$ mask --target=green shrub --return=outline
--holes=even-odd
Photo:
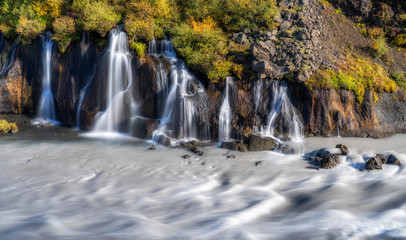
[[[18,132],[18,128],[16,124],[14,123],[10,123],[3,119],[4,120],[0,120],[0,132],[1,134],[10,133],[14,133]]]
[[[353,91],[359,103],[362,102],[366,88],[375,92],[394,92],[398,90],[396,82],[390,78],[388,72],[383,69],[383,67],[369,59],[363,59],[352,56],[347,56],[347,58],[342,62],[338,64],[338,69],[333,70],[331,69],[325,69],[319,70],[319,72],[315,74],[305,83],[309,90],[315,89],[326,88],[344,89]]]
[[[70,17],[66,16],[62,16],[62,17],[57,18],[52,25],[54,30],[54,32],[53,39],[57,41],[58,42],[58,46],[61,53],[65,52],[67,47],[69,46],[71,42],[74,37],[75,29],[75,25],[74,21],[75,20]]]
[[[185,59],[186,63],[191,69],[204,75],[208,75],[209,80],[212,82],[216,82],[225,77],[229,72],[231,70],[232,64],[228,63],[226,57],[228,52],[227,45],[227,39],[221,29],[217,27],[215,23],[211,18],[207,18],[202,21],[196,21],[192,18],[188,23],[184,23],[174,28],[172,33],[173,35],[173,42],[181,56]]]
[[[46,28],[46,24],[43,22],[37,19],[28,19],[24,16],[21,16],[18,22],[16,30],[20,37],[19,37],[21,41],[23,44],[27,44],[32,42],[32,40],[36,39]]]
[[[141,57],[145,57],[146,53],[146,49],[147,47],[145,43],[137,42],[131,42],[130,44],[130,48],[134,50],[135,50],[135,51],[137,55],[137,56]]]
[[[120,21],[121,17],[115,10],[113,6],[109,5],[106,1],[95,1],[93,2],[89,2],[85,4],[83,9],[82,9],[84,17],[83,20],[83,24],[84,30],[89,31],[94,31],[98,33],[102,37],[106,36],[107,32],[113,28]]]
[[[402,33],[404,34],[398,34],[395,38],[394,43],[397,45],[395,46],[402,47],[406,47],[406,34]]]
[[[384,36],[381,36],[374,40],[373,48],[375,51],[374,56],[377,57],[385,56],[388,51],[389,50],[386,45],[386,38],[385,40]]]
[[[393,72],[391,75],[391,76],[394,80],[398,86],[403,87],[405,87],[406,85],[406,78],[404,77],[404,73],[402,72]]]

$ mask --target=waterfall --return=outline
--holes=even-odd
[[[13,65],[15,61],[17,54],[17,48],[19,44],[19,42],[20,41],[16,40],[15,41],[12,45],[7,51],[7,53],[6,53],[0,57],[0,76],[7,73],[8,71]],[[4,46],[4,40],[5,39],[1,38],[0,43],[0,54],[2,50],[2,49]]]
[[[128,132],[131,127],[131,123],[130,119],[136,112],[137,107],[132,94],[132,88],[133,78],[131,64],[132,58],[128,48],[128,40],[127,35],[120,27],[110,31],[110,39],[107,54],[108,58],[107,71],[106,106],[106,111],[97,113],[95,121],[94,132],[105,132],[109,133],[120,132]]]
[[[157,107],[159,113],[162,113],[164,109],[166,99],[167,99],[169,91],[168,81],[167,74],[165,71],[164,67],[162,66],[162,62],[157,63],[156,75],[155,80],[157,85],[158,101]],[[162,116],[163,115],[159,116],[162,117]]]
[[[254,94],[255,98],[255,110],[257,113],[258,107],[260,104],[260,102],[262,98],[262,88],[263,84],[262,83],[262,79],[258,79],[255,83],[254,88],[255,96]]]
[[[34,123],[38,123],[47,122],[55,123],[56,119],[55,113],[54,100],[52,90],[52,74],[51,70],[52,58],[52,53],[54,42],[51,38],[51,34],[48,32],[45,36],[41,36],[42,46],[42,66],[43,70],[42,81],[42,92],[39,103],[38,108],[38,115],[39,119],[34,120]]]
[[[287,137],[293,140],[298,140],[302,138],[303,134],[303,126],[292,104],[289,99],[287,91],[288,89],[287,83],[282,81],[273,81],[271,84],[273,95],[272,106],[271,111],[268,116],[267,124],[263,130],[262,129],[262,134],[268,136],[275,136],[275,128],[279,126],[279,134],[282,135],[286,131],[288,135]]]
[[[174,49],[173,43],[170,40],[164,39],[161,42],[161,54],[168,58],[169,59],[175,59],[176,57],[176,53]]]
[[[207,109],[207,96],[204,91],[203,87],[200,82],[195,79],[188,71],[184,63],[180,60],[176,58],[176,54],[172,42],[166,39],[161,41],[161,45],[159,55],[171,63],[170,79],[167,79],[167,74],[159,62],[158,67],[159,71],[157,75],[158,96],[162,98],[161,103],[163,107],[159,114],[162,117],[159,121],[159,127],[154,133],[154,139],[158,140],[160,136],[165,136],[172,139],[182,140],[197,139],[209,140],[209,129],[207,112],[203,112]]]
[[[157,53],[156,41],[154,37],[153,39],[149,44],[148,53],[151,55],[156,55]]]
[[[230,139],[231,125],[231,108],[229,102],[229,88],[230,84],[232,84],[233,77],[228,76],[226,79],[226,93],[220,110],[219,121],[219,127],[218,125],[219,133],[219,142],[221,142],[226,141]]]
[[[93,81],[97,66],[94,66],[91,73],[88,77],[86,83],[86,85],[82,88],[80,92],[78,104],[76,114],[76,127],[77,129],[81,129],[80,126],[80,117],[81,109],[86,92],[89,86],[91,85],[92,81]]]

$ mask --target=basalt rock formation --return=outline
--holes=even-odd
[[[380,137],[406,131],[406,101],[402,93],[374,93],[367,90],[362,101],[358,102],[354,94],[350,91],[342,89],[317,89],[309,90],[304,83],[313,74],[323,68],[331,68],[350,51],[359,54],[367,54],[371,41],[360,34],[353,21],[340,14],[333,11],[320,0],[284,0],[279,2],[282,14],[275,19],[280,23],[279,28],[257,33],[250,31],[236,33],[233,38],[236,42],[251,45],[251,56],[240,61],[251,63],[252,70],[258,74],[258,78],[254,80],[247,79],[235,80],[229,86],[230,124],[230,138],[237,140],[247,138],[253,133],[269,133],[287,138],[286,134],[295,126],[298,135],[311,136],[345,136]],[[88,131],[92,128],[97,113],[106,109],[107,59],[108,49],[101,49],[92,44],[85,35],[83,41],[73,44],[63,55],[55,48],[52,54],[52,87],[58,120],[69,126],[77,126]],[[0,113],[36,113],[41,89],[42,63],[40,56],[43,50],[39,40],[27,45],[23,45],[17,41],[6,40],[0,33]],[[132,130],[132,135],[150,139],[162,120],[164,104],[160,96],[160,89],[156,79],[163,76],[169,79],[174,70],[171,60],[162,56],[152,54],[142,58],[132,57],[131,70],[134,77],[131,91],[139,107],[137,115],[127,121],[137,121],[138,128]],[[219,112],[224,98],[225,84],[221,83],[202,87],[197,80],[190,80],[186,96],[196,103],[197,115],[193,120],[198,122],[199,135],[209,136],[213,140],[218,140]],[[350,0],[337,0],[332,2],[334,6],[342,8],[343,12],[348,15],[352,14],[366,18],[370,17],[372,12],[379,10],[371,0],[354,1]],[[396,61],[385,68],[389,70],[406,71],[406,60],[403,54],[390,47],[388,55]],[[184,102],[177,102],[175,110],[180,112]],[[181,129],[172,130],[180,135]],[[209,134],[199,132],[206,131],[207,124]],[[397,11],[391,18],[396,18]],[[199,94],[204,90],[206,94]],[[280,104],[279,108],[274,106]]]

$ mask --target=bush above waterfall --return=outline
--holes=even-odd
[[[202,74],[207,74],[210,81],[215,82],[226,77],[228,75],[232,65],[231,63],[227,61],[226,56],[228,52],[227,45],[227,38],[222,31],[209,16],[201,21],[196,21],[192,18],[186,23],[184,23],[176,27],[172,31],[174,45],[179,53],[185,60],[189,68]]]
[[[86,4],[84,8],[82,9],[84,17],[83,18],[83,26],[84,30],[89,31],[94,31],[98,33],[103,37],[106,36],[107,32],[113,28],[121,19],[120,14],[116,12],[114,6],[109,5],[107,2],[99,1],[93,1],[95,2],[90,2]]]
[[[75,25],[74,21],[75,20],[70,17],[66,16],[62,16],[62,17],[57,18],[52,25],[55,32],[54,36],[53,34],[53,39],[57,41],[60,52],[65,52],[67,47],[69,46],[74,37],[75,29]]]

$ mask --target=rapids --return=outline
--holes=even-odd
[[[246,153],[234,152],[236,159],[227,159],[223,154],[228,151],[211,146],[202,148],[206,155],[199,157],[185,149],[157,146],[155,151],[148,150],[150,143],[132,139],[112,140],[99,140],[80,138],[70,141],[31,141],[7,137],[0,138],[0,239],[402,239],[406,238],[406,189],[404,185],[406,174],[404,167],[406,163],[406,135],[396,135],[386,139],[332,138],[308,138],[299,143],[287,142],[300,153],[296,155],[286,155],[275,152],[254,152]],[[307,164],[302,155],[322,147],[331,147],[337,143],[347,144],[352,151],[348,159],[332,169],[318,171],[305,168]],[[377,153],[396,153],[403,165],[399,166],[385,165],[382,171],[360,171],[366,158]],[[193,156],[189,159],[181,158],[186,153]]]

